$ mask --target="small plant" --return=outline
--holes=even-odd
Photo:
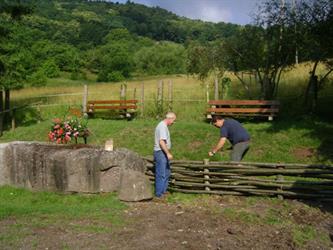
[[[89,135],[90,133],[88,128],[87,127],[87,119],[83,118],[73,117],[67,117],[66,121],[59,118],[57,118],[53,119],[53,123],[50,130],[48,134],[48,137],[50,141],[55,142],[59,144],[66,144],[72,140],[73,138],[75,141],[76,144],[77,142],[77,138],[82,137],[86,144],[86,139]]]

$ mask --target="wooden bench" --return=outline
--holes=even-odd
[[[211,119],[213,115],[235,116],[239,117],[240,116],[264,116],[268,117],[268,120],[272,120],[278,114],[279,110],[279,105],[280,105],[279,101],[273,100],[212,100],[208,102],[209,107],[207,109],[207,119]]]
[[[137,110],[137,106],[138,100],[92,100],[87,102],[87,113],[88,115],[92,115],[94,114],[96,110],[113,110],[115,111],[126,118],[130,119]]]

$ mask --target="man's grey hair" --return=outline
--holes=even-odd
[[[168,112],[165,117],[165,118],[169,119],[173,119],[176,118],[176,114],[173,112]]]

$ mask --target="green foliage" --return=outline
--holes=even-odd
[[[51,59],[44,62],[41,67],[46,77],[51,78],[59,77],[60,73],[60,70],[58,66],[55,62],[55,61]]]
[[[101,52],[102,56],[100,60],[100,64],[98,77],[98,81],[112,81],[117,78],[125,78],[129,77],[132,70],[132,60],[131,56],[128,51],[126,44],[118,43],[109,43],[101,47]]]
[[[68,44],[54,43],[48,40],[40,40],[33,44],[31,50],[36,61],[41,63],[41,64],[47,61],[52,60],[54,61],[56,65],[60,70],[72,72],[80,68],[81,63],[80,54],[78,50],[75,47]]]
[[[186,68],[185,61],[186,55],[185,48],[181,45],[173,43],[167,42],[160,42],[151,47],[145,47],[141,49],[134,55],[134,59],[137,70],[142,74],[150,75],[163,74],[169,74],[186,73]]]
[[[208,43],[204,45],[195,42],[190,44],[188,50],[188,62],[187,69],[188,73],[193,74],[197,74],[200,80],[207,78],[212,72],[215,77],[222,78],[225,72],[226,68],[226,59],[225,61],[226,56],[223,48],[224,42],[220,40],[216,40],[216,41]]]
[[[30,85],[36,87],[45,86],[47,82],[47,77],[43,69],[39,69],[39,70],[35,72],[31,75],[28,77],[28,81]]]
[[[221,92],[223,92],[218,95],[220,95],[222,99],[227,99],[231,85],[231,81],[232,82],[230,78],[228,77],[223,77],[221,80]]]
[[[30,73],[32,71],[31,67],[32,55],[28,50],[22,49],[16,48],[12,48],[10,53],[8,49],[9,54],[0,55],[0,61],[2,61],[4,66],[4,74],[0,77],[1,85],[8,89],[15,89],[22,88],[27,79],[27,77]]]
[[[113,71],[110,73],[108,73],[107,78],[107,80],[113,82],[117,82],[125,80],[125,78],[122,72],[118,71]]]

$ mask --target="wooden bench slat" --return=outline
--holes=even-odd
[[[279,109],[275,108],[208,108],[207,110],[208,112],[225,113],[275,113],[279,112]]]
[[[88,105],[91,104],[91,105],[98,104],[127,104],[127,103],[131,104],[135,104],[139,101],[137,100],[90,100],[89,102],[88,100]]]
[[[137,106],[135,105],[123,105],[121,106],[94,106],[93,109],[109,109],[120,110],[133,109],[137,109]]]
[[[211,100],[207,103],[210,105],[272,105],[276,106],[280,104],[279,101],[271,100]]]

